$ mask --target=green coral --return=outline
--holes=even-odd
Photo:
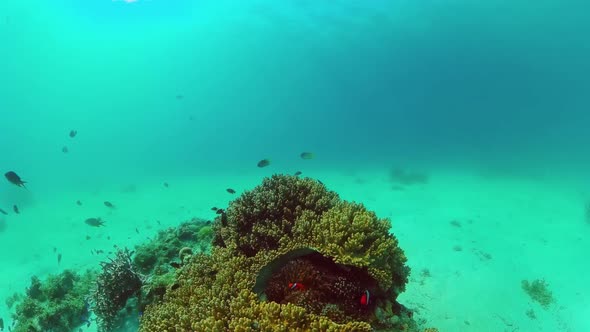
[[[136,247],[133,259],[133,263],[142,274],[153,274],[160,275],[168,273],[172,268],[169,264],[177,259],[180,250],[186,247],[198,249],[201,251],[208,251],[213,237],[210,222],[200,219],[194,218],[191,220],[183,223],[178,226],[159,231],[156,237],[150,241]]]
[[[80,274],[66,269],[62,274],[48,276],[46,280],[42,281],[36,277],[32,277],[31,284],[26,292],[26,296],[13,296],[16,306],[16,311],[13,318],[17,322],[13,329],[14,332],[47,331],[70,331],[88,322],[85,318],[89,316],[88,305],[86,300],[91,288],[95,273],[90,271]]]
[[[409,269],[405,264],[406,258],[395,237],[389,233],[389,220],[381,219],[361,205],[341,201],[336,193],[327,190],[324,185],[311,179],[284,175],[276,175],[264,180],[261,185],[237,198],[214,222],[215,240],[211,255],[197,254],[179,271],[176,284],[167,291],[163,302],[147,307],[139,329],[144,332],[161,331],[274,331],[287,326],[294,331],[417,331],[416,324],[411,318],[411,313],[396,301],[397,295],[403,290],[408,279]],[[360,301],[361,296],[367,292],[372,295],[369,303]],[[306,285],[299,289],[289,287],[296,281]]]

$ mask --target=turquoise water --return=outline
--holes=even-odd
[[[0,171],[16,171],[27,183],[28,191],[4,181],[0,186],[0,207],[10,213],[0,216],[0,299],[26,287],[31,276],[96,265],[99,259],[87,253],[95,246],[135,245],[155,233],[155,219],[168,226],[193,217],[214,218],[209,207],[226,205],[231,198],[224,189],[248,190],[270,174],[300,172],[323,181],[345,198],[362,202],[382,216],[392,218],[393,228],[415,272],[404,301],[409,307],[419,309],[420,318],[444,331],[589,331],[590,300],[585,283],[590,277],[587,261],[590,225],[583,212],[590,198],[589,159],[590,89],[590,5],[582,1],[385,1],[159,1],[0,1]],[[550,309],[537,308],[520,288],[520,280],[541,278],[548,281],[558,302]],[[388,174],[393,166],[428,173],[430,182],[401,191],[392,191]],[[82,220],[101,215],[112,223],[91,245],[82,238],[90,232]],[[54,246],[59,246],[64,258],[60,266],[55,265]],[[419,271],[428,267],[433,280],[424,284]],[[122,207],[115,212],[103,209],[105,199]],[[1,301],[0,316],[10,323],[10,311]],[[460,234],[448,223],[453,219],[463,220]],[[314,161],[298,158],[302,151],[315,152]],[[256,168],[257,161],[271,158],[271,167]],[[492,261],[482,260],[481,252],[491,253]],[[537,319],[524,314],[534,308]],[[12,213],[12,205],[19,206],[21,214]],[[78,136],[69,138],[69,130],[77,130]],[[452,247],[462,245],[461,257]]]

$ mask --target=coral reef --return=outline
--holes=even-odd
[[[193,254],[193,250],[189,247],[182,247],[184,248],[180,249],[178,256],[181,264],[183,264],[184,263],[186,259],[190,258]]]
[[[319,217],[314,213],[304,213],[294,226],[293,236],[290,246],[303,246],[312,247],[329,257],[333,258],[336,263],[350,265],[368,269],[370,275],[380,283],[384,290],[393,286],[396,293],[402,292],[408,280],[409,268],[405,265],[406,259],[404,253],[398,246],[397,238],[389,234],[390,222],[386,219],[378,219],[375,213],[367,210],[363,205],[346,202],[340,202]]]
[[[406,258],[395,237],[389,233],[390,222],[380,218],[360,204],[341,201],[336,193],[329,191],[320,182],[307,178],[283,175],[276,175],[264,180],[262,184],[230,203],[226,213],[222,211],[214,223],[215,238],[211,254],[196,254],[178,271],[176,283],[166,291],[163,302],[149,306],[144,313],[140,327],[143,332],[164,331],[419,331],[410,312],[395,300],[404,289],[408,279],[409,269],[405,264]]]
[[[45,331],[68,332],[89,323],[89,306],[86,298],[91,288],[95,273],[88,271],[82,274],[78,274],[70,270],[66,270],[60,274],[48,276],[43,282],[37,277],[32,277],[30,286],[26,291],[26,296],[20,296],[16,294],[11,297],[11,302],[16,304],[16,311],[13,318],[16,323],[12,331],[17,332]]]
[[[301,178],[293,176],[274,176],[264,179],[262,184],[253,190],[244,193],[230,204],[227,210],[226,226],[223,216],[218,218],[216,239],[215,243],[231,248],[237,253],[252,257],[261,250],[271,250],[279,248],[279,240],[291,236],[293,224],[306,211],[320,215],[335,205],[339,199],[337,194],[328,190],[320,183],[309,178]]]
[[[96,315],[100,331],[112,331],[117,325],[117,319],[120,310],[124,308],[131,297],[138,295],[144,283],[145,279],[137,270],[133,264],[131,258],[131,252],[127,249],[118,249],[114,259],[101,263],[102,269],[97,278],[96,287],[92,295],[93,305],[93,309]]]
[[[176,278],[176,269],[190,260],[194,252],[209,252],[213,235],[212,229],[209,221],[193,218],[192,220],[182,223],[178,227],[161,230],[155,238],[144,244],[137,246],[135,252],[127,249],[119,249],[116,253],[114,258],[101,263],[102,270],[97,279],[96,286],[92,295],[93,305],[100,331],[133,330],[133,326],[147,305],[162,300],[167,288],[175,284]]]
[[[157,236],[150,241],[142,245],[136,246],[133,261],[134,265],[141,273],[150,276],[143,288],[138,310],[143,311],[148,304],[162,300],[164,294],[167,288],[175,283],[175,279],[176,269],[189,260],[195,252],[209,252],[211,248],[211,244],[214,234],[211,226],[211,222],[203,219],[194,218],[189,221],[183,222],[177,227],[172,227],[158,232]]]
[[[142,245],[136,247],[136,252],[125,249],[119,249],[113,258],[101,263],[101,272],[89,271],[82,275],[66,270],[62,274],[49,276],[45,282],[34,276],[24,295],[16,293],[5,300],[9,308],[15,306],[16,312],[14,318],[17,322],[12,331],[19,332],[44,331],[69,332],[80,326],[90,323],[90,308],[96,314],[99,331],[125,331],[136,330],[139,315],[148,304],[160,301],[167,290],[175,285],[177,268],[184,262],[190,261],[193,253],[209,252],[213,235],[211,222],[195,218],[176,227],[160,231],[154,239]]]
[[[213,238],[213,232],[209,221],[193,218],[192,220],[184,222],[177,227],[159,231],[157,236],[150,241],[142,245],[136,247],[133,261],[140,273],[147,274],[164,275],[172,269],[169,263],[175,261],[179,256],[179,252],[184,248],[190,248],[194,251],[206,252],[210,249],[210,245]]]

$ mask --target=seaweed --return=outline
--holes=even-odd
[[[549,290],[548,285],[545,280],[537,279],[530,282],[526,280],[522,280],[521,285],[523,289],[529,296],[532,300],[538,302],[544,309],[548,308],[554,301],[553,293]]]

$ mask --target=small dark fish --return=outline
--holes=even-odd
[[[171,290],[175,290],[179,288],[181,286],[177,283],[175,283],[171,286]]]
[[[216,207],[212,207],[211,210],[213,211],[217,211],[220,210]]]
[[[136,233],[139,234],[139,232],[138,228],[135,228]]]
[[[4,322],[2,318],[0,318],[0,331],[3,331],[4,329]]]
[[[300,171],[298,171],[294,173],[294,176],[298,176],[302,174],[302,172]]]
[[[157,224],[160,225],[161,225],[161,221],[159,220],[157,220]]]
[[[176,262],[170,262],[170,266],[171,266],[176,269],[179,269],[181,267],[180,263]]]
[[[5,215],[9,214],[5,211],[6,210],[1,209],[0,208],[0,213],[4,214]]]
[[[164,187],[168,188],[169,186],[170,185],[166,182],[164,182],[163,186],[164,184]]]
[[[99,227],[104,225],[104,221],[101,220],[101,218],[89,218],[85,220],[85,223],[90,226],[95,227]]]
[[[88,240],[90,240],[92,238],[88,235],[86,235],[85,239]]]
[[[62,152],[64,153],[68,153],[69,151],[68,147],[67,146],[63,146],[65,147],[62,147]]]
[[[77,130],[71,130],[69,133],[69,137],[72,138],[74,138],[77,134]]]
[[[300,154],[300,157],[305,160],[310,160],[315,158],[313,157],[315,157],[313,153],[309,152],[304,152]]]
[[[56,253],[57,252],[57,248],[55,247],[53,247],[53,252]]]
[[[321,183],[319,184],[324,185],[324,183],[322,181],[318,180],[317,179],[318,183]]]
[[[15,205],[14,204],[13,209],[16,214],[19,214],[20,213],[19,209],[17,205]]]
[[[261,168],[269,166],[271,162],[269,159],[264,159],[260,161],[257,164],[258,167]]]
[[[236,192],[235,190],[231,188],[227,188],[226,191],[231,194],[235,194]]]
[[[218,214],[223,214],[226,212],[222,209],[217,209],[216,212]]]
[[[79,200],[77,200],[76,203],[79,207],[80,206],[82,205],[82,202]]]
[[[24,185],[26,182],[21,179],[19,175],[12,171],[8,171],[10,172],[5,173],[5,176],[8,181],[13,184],[20,187],[26,188]]]
[[[58,266],[61,262],[62,258],[62,254],[60,252],[57,256],[57,258]]]
[[[109,208],[114,209],[115,207],[111,202],[107,201],[106,202],[105,200],[104,205]]]

